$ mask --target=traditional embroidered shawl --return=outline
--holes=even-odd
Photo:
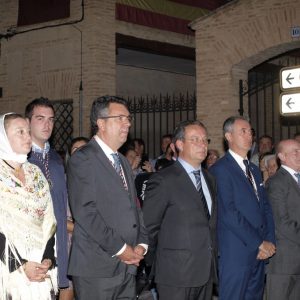
[[[46,245],[51,236],[55,233],[56,223],[53,211],[53,206],[47,181],[39,168],[27,161],[23,165],[26,181],[25,185],[14,176],[11,169],[0,159],[0,232],[4,234],[6,238],[6,242],[4,263],[0,261],[0,299],[5,299],[10,294],[12,300],[29,300],[33,299],[46,300],[51,299],[50,292],[51,289],[56,289],[56,278],[55,269],[50,271],[51,280],[47,278],[45,282],[30,282],[27,277],[22,268],[9,273],[8,264],[8,249],[10,249],[16,258],[16,249],[22,258],[30,261],[41,262]]]

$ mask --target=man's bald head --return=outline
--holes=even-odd
[[[276,150],[278,157],[280,160],[282,165],[287,165],[285,166],[289,167],[295,171],[299,172],[300,170],[300,143],[297,141],[292,139],[289,139],[285,140],[281,140],[277,146],[277,150]]]

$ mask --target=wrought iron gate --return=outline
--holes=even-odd
[[[160,149],[160,139],[165,134],[172,134],[175,127],[180,121],[187,120],[191,120],[196,118],[196,98],[195,93],[191,94],[187,93],[185,95],[181,94],[177,95],[169,95],[163,96],[163,95],[148,97],[132,98],[128,98],[130,111],[134,118],[130,133],[131,138],[141,138],[145,141],[146,147],[146,151],[150,157],[155,157],[159,155]]]
[[[73,129],[73,100],[67,99],[69,100],[60,100],[52,101],[54,107],[55,113],[55,123],[51,140],[51,144],[57,151],[62,152],[66,152],[68,147],[72,139]]]
[[[247,82],[240,81],[240,114],[243,115],[243,104],[246,99],[248,99],[248,108],[250,121],[253,128],[255,129],[257,138],[265,134],[272,136],[275,143],[276,143],[283,139],[293,138],[294,133],[300,131],[300,118],[281,117],[280,112],[279,102],[280,90],[280,84],[279,79],[280,69],[283,67],[295,65],[300,62],[295,59],[293,60],[288,60],[284,59],[284,64],[272,64],[269,62],[262,65],[249,71]],[[281,62],[280,61],[277,57],[277,62]]]

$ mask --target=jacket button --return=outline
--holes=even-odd
[[[135,224],[134,223],[133,228],[136,228],[138,226]]]

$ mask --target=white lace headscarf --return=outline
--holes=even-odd
[[[7,113],[0,116],[0,158],[4,160],[14,161],[19,163],[23,163],[27,161],[27,155],[23,154],[18,154],[13,151],[8,139],[5,129],[4,124],[4,120],[7,115],[14,114],[13,112],[9,112],[11,113]]]

